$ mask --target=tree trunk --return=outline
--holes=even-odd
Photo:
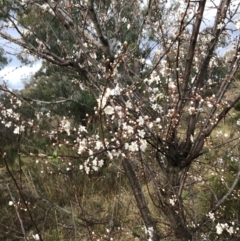
[[[179,166],[175,166],[169,165],[167,168],[167,175],[166,177],[167,181],[166,186],[165,201],[165,205],[163,209],[164,214],[165,214],[169,221],[171,227],[174,232],[176,238],[180,241],[191,241],[192,239],[192,234],[186,225],[184,212],[183,207],[183,202],[181,196],[179,196],[179,192],[180,182],[179,174],[181,170]],[[170,202],[170,200],[174,200],[175,202],[174,203]]]
[[[142,191],[141,186],[133,168],[129,160],[128,159],[124,159],[122,163],[124,170],[134,194],[138,208],[140,212],[143,221],[148,232],[149,239],[151,238],[152,241],[158,241],[160,240],[160,236],[156,227],[156,224],[152,217],[147,205],[146,202],[145,198]]]
[[[174,232],[175,236],[176,237],[178,241],[192,241],[192,235],[190,231],[186,226],[182,219],[181,215],[178,212],[177,207],[175,211],[175,206],[166,205],[163,211],[167,218],[168,218],[171,227]]]

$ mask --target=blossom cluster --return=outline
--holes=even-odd
[[[93,158],[95,157],[91,157],[86,160],[85,160],[83,164],[81,164],[79,168],[80,170],[84,170],[86,174],[88,174],[92,171],[98,171],[102,166],[103,168],[104,162],[104,160],[100,159],[99,161],[97,157]]]
[[[232,28],[230,24],[235,24],[235,31],[239,31],[240,23],[233,16],[238,7],[232,4],[217,11],[222,14],[210,27],[203,22],[197,27],[197,20],[200,15],[197,5],[201,7],[201,1],[183,1],[178,5],[165,4],[163,0],[148,6],[146,1],[136,1],[133,5],[140,11],[124,13],[124,6],[119,14],[122,1],[111,1],[107,15],[101,11],[102,3],[91,8],[92,16],[88,15],[90,1],[80,1],[76,4],[68,1],[61,1],[56,5],[54,1],[42,4],[26,0],[21,0],[25,10],[30,6],[40,10],[40,17],[52,17],[62,25],[64,33],[48,28],[43,38],[36,32],[42,28],[33,26],[27,21],[16,20],[9,16],[9,21],[3,25],[3,29],[18,27],[20,39],[11,38],[25,49],[20,56],[25,56],[32,52],[56,65],[69,67],[70,70],[82,75],[75,75],[71,83],[82,91],[90,91],[96,99],[96,105],[92,116],[86,115],[84,124],[75,124],[71,118],[64,116],[54,116],[58,121],[54,121],[50,111],[36,111],[32,121],[25,119],[19,114],[23,99],[17,98],[14,93],[6,89],[10,104],[0,104],[1,124],[20,137],[24,133],[28,133],[28,127],[32,128],[31,132],[43,138],[47,137],[52,146],[46,146],[35,155],[47,165],[51,164],[59,170],[62,162],[66,162],[65,167],[68,172],[74,167],[88,175],[98,171],[110,162],[120,162],[127,158],[137,162],[136,174],[140,168],[143,174],[148,174],[153,183],[169,183],[166,169],[170,167],[189,168],[185,177],[178,179],[189,181],[189,186],[206,184],[210,186],[202,175],[213,178],[218,176],[221,185],[229,187],[224,173],[227,167],[225,158],[211,158],[210,162],[217,166],[205,172],[196,165],[190,166],[192,162],[202,162],[194,159],[210,151],[219,145],[219,140],[226,143],[231,134],[221,129],[215,130],[219,122],[223,119],[239,98],[231,86],[239,63],[238,42],[232,35]],[[216,231],[219,235],[226,231],[231,235],[238,229],[231,223],[217,223]],[[177,185],[165,200],[173,210],[179,199],[175,190],[179,188]],[[226,41],[231,42],[229,46],[233,51],[228,54],[235,57],[229,62],[228,57],[217,53],[219,49],[227,51]],[[216,7],[210,0],[209,6],[199,19],[206,19],[209,9]],[[153,227],[145,227],[149,241],[153,239]],[[210,212],[206,215],[213,223],[218,219],[215,213]],[[67,34],[71,35],[73,43],[65,42]],[[232,155],[229,160],[234,163],[240,161]],[[141,13],[152,7],[153,11],[146,15]],[[84,15],[84,21],[74,21],[79,13],[79,20]],[[121,28],[126,31],[118,40]],[[237,140],[239,133],[233,133],[233,139]],[[131,39],[130,44],[125,41],[124,36]],[[28,38],[35,42],[28,45]],[[227,75],[219,71],[220,66],[224,73],[230,71]],[[131,33],[137,34],[133,37],[127,35]],[[227,18],[223,19],[225,9]],[[198,30],[196,35],[191,29]],[[6,39],[10,37],[1,33]],[[44,124],[49,126],[41,129]],[[163,190],[164,184],[158,189]],[[235,123],[240,126],[240,120]],[[60,51],[53,52],[55,48]]]
[[[216,226],[216,232],[218,235],[222,234],[224,230],[226,231],[231,235],[235,233],[238,229],[239,228],[235,229],[234,227],[235,225],[234,221],[230,226],[228,223],[218,223]]]

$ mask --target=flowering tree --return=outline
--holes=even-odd
[[[86,116],[88,125],[73,126],[70,119],[62,117],[56,127],[43,129],[36,124],[42,119],[51,118],[51,112],[45,115],[41,110],[35,113],[36,118],[31,121],[23,121],[13,108],[7,108],[1,104],[2,123],[8,128],[12,126],[14,134],[19,135],[28,127],[32,127],[43,136],[50,139],[54,145],[72,148],[76,153],[69,158],[74,162],[77,157],[84,161],[77,167],[83,172],[89,175],[99,171],[110,162],[120,166],[132,189],[148,241],[169,239],[178,240],[209,239],[218,235],[238,235],[238,230],[236,217],[223,222],[220,211],[226,200],[236,194],[235,190],[240,176],[238,145],[239,135],[236,126],[231,130],[223,126],[232,115],[231,110],[240,99],[240,95],[237,89],[236,74],[238,70],[240,53],[238,32],[240,28],[239,15],[240,3],[233,0],[207,1],[132,1],[96,1],[92,0],[78,1],[38,1],[26,0],[21,2],[7,1],[1,10],[6,18],[1,27],[0,36],[21,48],[18,55],[26,61],[30,61],[34,57],[65,69],[74,74],[74,78],[67,80],[76,88],[89,92],[96,99],[95,116]],[[23,102],[30,106],[39,100],[18,95],[2,85],[1,89],[9,98],[13,98],[12,103],[17,109]],[[199,213],[199,188],[209,194],[213,199]],[[212,178],[219,178],[223,192],[217,192],[211,185]],[[230,168],[229,160],[235,163],[234,178],[227,178],[224,174]],[[56,104],[73,100],[69,96],[64,99],[56,99],[47,102]],[[228,149],[224,152],[219,149],[227,145]],[[230,50],[231,54],[225,55]],[[6,159],[3,149],[2,154]]]

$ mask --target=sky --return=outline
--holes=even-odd
[[[41,66],[41,60],[37,61],[30,65],[28,65],[21,63],[16,56],[22,51],[19,46],[4,39],[0,38],[0,46],[4,51],[6,57],[10,60],[9,63],[0,70],[0,84],[5,83],[6,83],[9,88],[12,89],[23,89],[24,85],[23,81],[30,80],[30,78],[34,73],[38,71]],[[20,37],[17,32],[9,28],[8,33],[13,36],[17,38]]]
[[[29,80],[32,75],[37,71],[38,71],[41,66],[41,61],[37,61],[37,62],[31,65],[22,65],[22,63],[15,57],[11,57],[12,59],[12,61],[0,71],[0,83],[1,85],[4,81],[10,89],[21,89],[25,86],[24,85],[23,81]]]
[[[2,47],[8,53],[13,53],[10,55],[8,55],[11,60],[8,65],[3,68],[0,72],[0,83],[1,85],[4,81],[10,89],[21,89],[25,86],[24,85],[23,81],[29,80],[32,75],[37,71],[38,71],[41,66],[41,62],[40,60],[30,65],[24,65],[14,56],[16,53],[21,51],[16,45],[7,43],[6,40],[0,39],[0,47]],[[208,25],[213,25],[214,19],[214,17],[216,13],[216,8],[214,5],[219,3],[219,0],[215,0],[213,5],[210,1],[207,2],[207,8],[205,12],[204,17],[205,21],[201,28],[205,28],[207,24]],[[17,36],[17,34],[13,32],[13,35]],[[9,32],[12,36],[11,30],[8,30],[11,32]],[[234,3],[237,0],[233,0]]]

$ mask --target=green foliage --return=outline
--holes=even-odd
[[[52,156],[53,161],[57,163],[58,163],[58,159],[57,152],[58,151],[54,150]]]
[[[27,98],[31,99],[36,100],[35,105],[34,104],[36,110],[44,111],[45,114],[49,111],[54,115],[61,116],[65,116],[72,119],[77,123],[86,123],[86,114],[92,115],[93,111],[93,107],[97,104],[95,98],[86,90],[82,90],[79,85],[81,77],[78,76],[72,72],[62,68],[49,64],[43,63],[41,68],[29,82],[25,84],[25,87],[20,94]]]
[[[8,61],[7,57],[4,56],[4,52],[3,49],[0,48],[0,71],[6,64],[7,66]]]

